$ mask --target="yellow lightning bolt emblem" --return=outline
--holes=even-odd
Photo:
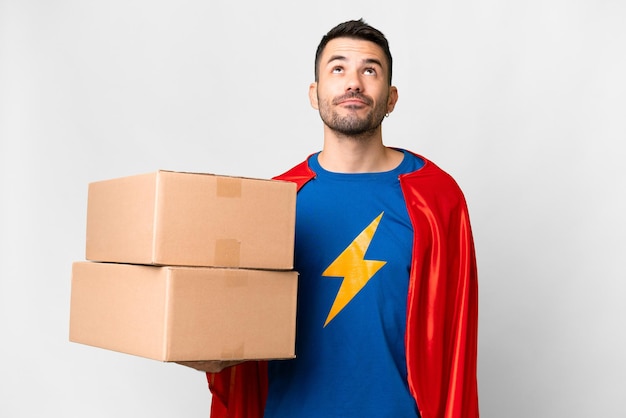
[[[347,305],[375,274],[381,268],[387,263],[383,261],[369,260],[364,259],[367,250],[373,238],[384,212],[381,212],[354,240],[328,267],[322,274],[322,276],[329,277],[343,277],[342,283],[326,320],[324,327]]]

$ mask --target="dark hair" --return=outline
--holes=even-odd
[[[368,24],[362,19],[347,21],[336,26],[330,30],[327,34],[323,36],[317,48],[315,59],[315,81],[319,80],[319,62],[323,51],[329,41],[337,38],[346,37],[373,42],[381,48],[386,56],[388,63],[389,70],[388,79],[389,84],[391,85],[392,73],[392,58],[388,42],[383,33]]]

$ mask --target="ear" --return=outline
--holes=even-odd
[[[310,84],[309,89],[309,97],[310,103],[311,105],[314,109],[319,110],[318,100],[317,93],[317,82],[316,84],[315,82]]]
[[[387,107],[387,113],[391,113],[393,111],[398,100],[398,92],[396,87],[394,86],[390,86],[389,97],[388,96]]]

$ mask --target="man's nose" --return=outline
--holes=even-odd
[[[361,78],[359,73],[355,71],[356,72],[353,72],[349,73],[347,80],[346,87],[346,91],[356,91],[361,92],[363,87]]]

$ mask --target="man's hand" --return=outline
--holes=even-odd
[[[197,370],[205,372],[216,373],[220,372],[224,369],[244,362],[242,360],[228,361],[179,361],[175,363],[185,366],[190,367]]]

